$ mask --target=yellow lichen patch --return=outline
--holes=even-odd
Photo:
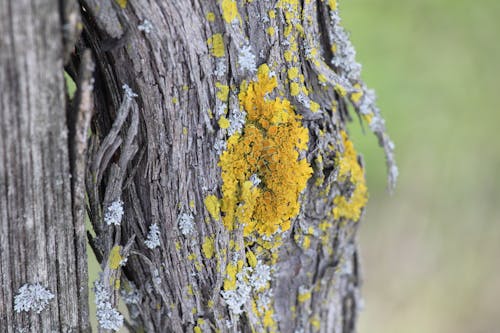
[[[341,131],[342,139],[344,147],[344,152],[339,159],[339,180],[342,182],[348,181],[353,184],[354,188],[348,199],[342,195],[337,195],[334,199],[334,205],[333,214],[335,219],[343,218],[355,221],[359,220],[362,208],[366,205],[368,198],[367,189],[363,170],[357,160],[357,155],[352,142],[345,131]]]
[[[299,303],[302,303],[310,299],[311,297],[311,291],[302,291],[304,292],[299,292],[297,299]]]
[[[108,264],[111,269],[114,270],[118,269],[123,259],[123,258],[120,253],[121,249],[121,246],[117,245],[111,249],[109,256],[108,263]]]
[[[302,126],[299,115],[295,113],[289,101],[278,97],[273,99],[268,96],[277,88],[276,77],[269,77],[269,67],[265,64],[259,67],[256,81],[242,83],[239,95],[240,105],[247,113],[247,121],[241,134],[234,134],[228,139],[227,148],[221,155],[219,165],[222,169],[223,193],[221,209],[224,214],[223,221],[226,228],[232,230],[238,223],[244,225],[244,236],[250,235],[255,232],[259,235],[271,235],[279,229],[286,232],[290,227],[290,220],[298,214],[300,207],[298,199],[312,173],[312,169],[306,159],[299,159],[299,152],[306,149],[309,138],[308,130]],[[258,177],[261,182],[257,185],[251,181],[252,177]]]
[[[273,317],[274,315],[274,309],[270,307],[270,308],[265,311],[264,313],[263,324],[265,328],[271,329],[271,331],[274,331],[276,327],[276,322],[275,322]]]
[[[225,53],[224,41],[223,38],[222,34],[218,33],[213,35],[207,39],[207,44],[210,50],[211,54],[215,57],[224,57]]]
[[[271,26],[267,28],[266,31],[268,35],[273,36],[275,33],[275,28]]]
[[[291,96],[297,96],[300,92],[300,87],[298,83],[294,82],[293,81],[290,85],[290,92]]]
[[[214,22],[215,20],[215,14],[212,12],[208,12],[206,15],[207,20],[210,22]]]
[[[292,67],[288,69],[288,78],[291,80],[296,79],[299,75],[299,68],[297,67]]]
[[[127,0],[115,0],[122,9],[126,8],[127,2]]]
[[[340,96],[344,97],[348,94],[347,93],[346,89],[342,86],[338,84],[335,86],[335,90],[340,94]]]
[[[316,112],[320,109],[320,105],[317,103],[313,101],[311,101],[310,104],[310,108],[312,112]]]
[[[114,282],[114,288],[115,290],[119,290],[121,285],[121,280],[118,278],[116,278]]]
[[[328,4],[330,8],[330,10],[335,11],[337,7],[337,3],[336,0],[329,0],[328,3]]]
[[[200,327],[199,326],[195,326],[193,329],[193,332],[196,333],[202,333],[202,331]]]
[[[218,92],[216,93],[216,97],[222,101],[227,102],[228,100],[229,90],[229,86],[221,84],[222,83],[216,82],[215,84],[218,89]]]
[[[362,118],[369,124],[370,124],[373,118],[373,114],[372,113],[368,113],[366,114],[362,114]]]
[[[244,264],[242,260],[239,260],[236,264],[234,263],[228,263],[226,267],[226,277],[224,281],[224,290],[226,291],[231,290],[235,290],[236,289],[237,273],[240,272]]]
[[[215,195],[209,195],[205,198],[204,202],[207,209],[211,216],[214,220],[218,220],[219,219],[220,211],[220,205],[219,201]]]
[[[256,267],[257,265],[257,259],[254,253],[250,250],[249,250],[247,251],[246,252],[246,257],[248,262],[251,268],[252,267]]]
[[[319,330],[321,327],[321,322],[317,315],[316,315],[310,319],[310,322],[313,327],[315,330]]]
[[[276,14],[275,10],[269,10],[268,13],[268,15],[270,19],[274,19],[276,18]]]
[[[241,18],[238,11],[237,4],[235,0],[222,0],[221,6],[222,8],[222,14],[223,18],[226,22],[227,23],[232,23],[234,20],[239,19],[241,20]]]
[[[357,91],[350,94],[350,98],[353,103],[358,104],[361,99],[362,95],[363,97],[363,91],[362,93],[361,87],[359,84],[355,84],[354,87]]]
[[[229,128],[230,124],[229,120],[223,116],[222,115],[218,122],[220,128],[225,129]]]
[[[205,237],[204,241],[202,245],[202,251],[204,255],[207,259],[209,259],[213,258],[215,252],[214,243],[214,239],[211,237]]]
[[[308,249],[310,248],[310,236],[306,235],[305,237],[304,235],[304,239],[303,242],[302,247],[307,250]]]

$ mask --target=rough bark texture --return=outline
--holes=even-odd
[[[172,1],[80,0],[83,32],[73,53],[63,49],[59,13],[63,13],[67,45],[76,40],[79,25],[73,7],[59,8],[47,0],[47,4],[2,3],[2,83],[9,82],[8,90],[2,87],[1,178],[2,193],[1,275],[4,289],[0,292],[1,326],[61,331],[86,329],[86,293],[80,288],[85,277],[82,236],[83,230],[83,168],[87,198],[87,211],[94,229],[87,234],[103,271],[95,285],[100,332],[117,330],[124,318],[115,310],[121,294],[131,313],[125,324],[131,331],[164,332],[354,332],[359,303],[360,278],[355,233],[367,197],[362,166],[345,129],[349,105],[378,137],[387,157],[390,185],[396,178],[392,144],[387,135],[372,92],[363,84],[349,39],[340,24],[336,2],[316,0],[245,1],[227,0],[180,0]],[[13,293],[22,283],[39,281],[58,296],[40,316],[12,313]],[[277,197],[280,188],[270,186],[273,175],[267,170],[282,164],[293,166],[272,182],[296,189],[281,201],[269,200],[268,212],[295,211],[290,217],[261,219],[250,200]],[[79,89],[73,113],[69,112],[70,152],[66,135],[62,69],[62,58],[72,58],[65,69],[74,77]],[[249,152],[229,164],[222,161],[252,128],[263,136],[257,159]],[[285,155],[275,133],[290,132],[289,118],[295,120],[294,148]],[[250,119],[255,105],[272,106],[279,117],[269,123],[265,118]],[[235,188],[229,191],[229,170],[240,163],[254,174],[238,173]],[[250,85],[267,93],[245,105],[245,94],[251,94]],[[85,140],[90,113],[94,112],[88,149]],[[94,82],[92,62],[88,48],[96,62]],[[304,188],[296,187],[305,174]],[[253,223],[265,229],[249,228]],[[254,141],[245,151],[257,146]]]
[[[358,310],[360,281],[355,235],[358,217],[333,211],[341,204],[334,199],[342,196],[349,202],[359,184],[342,174],[342,161],[350,143],[344,136],[348,102],[369,125],[386,151],[391,185],[396,176],[391,143],[387,136],[372,94],[360,80],[359,69],[345,32],[340,25],[335,1],[163,1],[102,3],[94,0],[87,0],[83,3],[85,26],[80,48],[91,48],[98,62],[95,94],[96,110],[88,176],[89,209],[96,236],[90,238],[104,271],[100,280],[112,295],[113,303],[117,299],[116,278],[138,297],[129,302],[130,328],[152,332],[211,331],[354,332]],[[231,274],[229,265],[242,259],[245,267],[249,265],[248,252],[262,239],[262,235],[243,236],[242,226],[229,230],[222,224],[220,216],[211,216],[206,206],[207,197],[223,198],[219,155],[229,135],[220,118],[230,118],[242,107],[238,101],[240,82],[255,80],[257,66],[267,63],[275,73],[280,90],[302,117],[302,123],[310,132],[306,157],[314,171],[300,198],[301,208],[290,230],[277,233],[267,240],[281,243],[259,257],[273,271],[265,296],[272,299],[267,305],[254,290],[239,315],[229,309],[222,293]],[[123,200],[124,216],[120,225],[103,223],[109,208]],[[146,244],[149,228],[155,224],[160,228],[160,246],[150,249]],[[111,250],[127,244],[127,251],[121,251],[120,258],[129,257],[117,271]],[[180,225],[193,216],[194,232],[183,231]],[[215,255],[211,256],[204,247],[212,238]],[[133,92],[121,90],[123,84],[129,85]]]
[[[0,332],[81,332],[89,330],[88,311],[86,245],[84,219],[84,187],[80,177],[70,177],[75,173],[75,165],[84,165],[86,140],[73,140],[72,147],[80,147],[74,151],[68,150],[72,134],[76,129],[89,124],[90,117],[84,120],[69,133],[66,118],[66,105],[63,58],[65,52],[63,41],[63,23],[66,27],[64,41],[76,40],[76,24],[80,18],[76,2],[68,1],[63,9],[61,2],[52,0],[36,1],[1,1],[0,7],[0,226]],[[15,300],[20,294],[19,290],[24,284],[32,285],[38,283],[54,296],[40,313],[33,311],[18,311],[14,310]],[[36,304],[37,296],[32,294],[23,304]],[[80,175],[85,170],[80,168]]]

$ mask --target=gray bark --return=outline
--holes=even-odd
[[[89,330],[88,311],[86,245],[84,219],[84,187],[80,177],[71,177],[85,171],[78,166],[84,165],[86,140],[74,140],[73,133],[90,122],[82,116],[78,126],[72,126],[72,132],[68,132],[63,61],[64,43],[70,50],[69,39],[75,40],[76,24],[79,18],[76,3],[68,1],[64,9],[59,1],[1,1],[0,6],[0,236],[0,332],[83,332]],[[54,296],[45,307],[29,308],[41,300],[31,293],[22,303],[20,288],[25,285],[37,285],[45,289]],[[63,39],[62,24],[66,24],[67,29]],[[28,306],[23,309],[20,304]]]
[[[351,105],[360,118],[365,117],[386,153],[391,187],[396,178],[392,146],[371,93],[361,80],[346,33],[341,27],[334,1],[164,1],[80,0],[83,34],[77,39],[79,27],[74,7],[57,8],[57,1],[40,9],[37,16],[19,4],[24,22],[44,23],[44,29],[28,29],[24,34],[38,43],[19,39],[19,32],[32,25],[7,20],[14,5],[2,4],[2,45],[2,63],[1,82],[15,82],[2,92],[1,185],[5,190],[1,210],[2,216],[1,273],[4,291],[0,291],[0,311],[8,327],[63,331],[62,321],[73,330],[87,330],[87,318],[83,246],[83,176],[87,197],[87,210],[93,229],[87,236],[103,270],[96,284],[99,330],[107,333],[121,324],[121,316],[115,311],[121,292],[131,315],[124,323],[131,331],[164,332],[355,332],[360,297],[360,275],[355,234],[359,217],[335,216],[335,197],[353,198],[357,184],[341,173],[340,160],[348,148],[342,138]],[[249,270],[248,253],[267,238],[257,233],[245,237],[241,226],[228,231],[220,216],[212,216],[206,206],[207,196],[223,197],[218,147],[230,137],[219,121],[223,112],[230,118],[242,107],[238,101],[240,83],[255,80],[257,66],[266,63],[274,70],[283,98],[289,99],[309,133],[308,149],[299,156],[310,163],[313,173],[300,197],[300,213],[293,218],[291,228],[271,236],[272,250],[264,251],[258,259],[271,269],[271,277],[263,292],[252,289],[239,314],[232,310],[223,294],[231,263],[241,260]],[[12,309],[13,292],[23,283],[40,281],[57,296],[42,315],[15,314]],[[62,76],[63,59],[71,59],[66,68],[78,83],[79,93],[67,123],[71,134],[67,139]],[[159,228],[159,247],[147,247],[148,233],[155,223]],[[218,49],[206,41],[220,33],[224,46]],[[207,254],[206,239],[213,239],[214,255]],[[227,101],[219,96],[221,85],[229,88]],[[192,231],[183,230],[182,223],[192,218]],[[66,35],[62,37],[59,13],[63,13]],[[88,48],[97,64],[91,81],[92,65]],[[87,124],[93,111],[92,120],[87,147]],[[35,234],[35,245],[27,244],[30,232]],[[249,283],[246,275],[240,284]],[[69,47],[78,39],[75,49]]]
[[[346,102],[350,99],[356,111],[363,115],[369,109],[379,125],[372,128],[387,152],[391,183],[395,176],[391,143],[384,131],[383,121],[358,73],[348,54],[333,54],[332,47],[338,37],[336,15],[326,2],[312,0],[296,7],[274,1],[237,2],[241,21],[225,22],[223,3],[216,1],[150,1],[147,5],[129,2],[124,9],[114,5],[105,9],[92,0],[85,3],[85,35],[81,47],[92,47],[99,62],[95,96],[97,112],[94,124],[94,163],[88,177],[91,218],[97,236],[91,241],[105,272],[104,283],[109,280],[109,252],[113,246],[131,244],[128,260],[121,273],[122,281],[132,282],[141,296],[139,304],[129,304],[132,317],[129,326],[151,332],[188,331],[199,328],[205,331],[292,331],[354,332],[358,310],[360,281],[355,235],[357,222],[346,219],[334,220],[331,213],[335,196],[352,191],[352,184],[338,180],[338,155],[345,150],[339,134],[349,117]],[[230,87],[228,110],[238,109],[237,95],[239,83],[255,76],[239,60],[247,45],[257,64],[273,64],[281,86],[311,132],[307,157],[313,166],[314,173],[301,197],[301,214],[294,220],[292,229],[281,235],[283,240],[271,283],[275,328],[264,328],[263,320],[254,314],[247,303],[241,316],[231,313],[221,295],[226,265],[236,257],[229,240],[247,244],[240,230],[230,232],[206,211],[204,200],[210,193],[222,198],[219,159],[215,147],[219,138],[228,138],[209,114],[222,104],[216,97],[216,81]],[[293,97],[286,82],[286,70],[296,66],[304,76],[310,95]],[[115,201],[122,199],[126,213],[120,227],[103,224],[103,212]],[[151,250],[145,244],[149,226],[158,224],[161,234],[161,247]],[[223,35],[224,57],[215,58],[206,40],[218,33]],[[194,215],[195,233],[184,235],[178,226],[185,212]],[[202,244],[207,237],[215,237],[216,256],[210,259],[203,255]],[[283,55],[295,40],[299,45],[291,60]],[[123,97],[122,84],[130,86],[138,98]],[[321,109],[315,114],[309,106],[311,101],[319,102]],[[353,98],[358,88],[364,92],[361,102]],[[151,31],[138,29],[147,20],[151,25]],[[347,90],[347,98],[339,95],[338,84]],[[310,298],[300,301],[299,293],[310,292]],[[331,222],[327,230],[321,233],[320,223]],[[300,246],[306,236],[310,238],[310,246]],[[223,62],[226,69],[219,73],[217,62]],[[276,10],[276,17],[269,18],[269,10]],[[335,57],[346,59],[333,66]],[[265,29],[269,27],[276,29],[272,36]],[[243,259],[246,251],[244,245],[239,254]],[[114,274],[108,287],[111,293]],[[207,18],[207,13],[213,13],[213,20]],[[301,33],[299,23],[306,33]]]

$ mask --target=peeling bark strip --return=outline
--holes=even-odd
[[[85,142],[73,137],[76,131],[86,124],[83,120],[68,133],[64,79],[63,56],[73,49],[71,42],[77,38],[79,11],[75,2],[66,0],[64,9],[61,1],[52,0],[34,1],[0,1],[0,332],[83,332],[89,330],[87,286],[87,267],[83,212],[83,183],[70,175],[84,163]],[[68,151],[70,139],[78,149]],[[78,117],[85,117],[85,113],[78,112]],[[66,28],[63,32],[62,21]]]
[[[101,331],[115,330],[123,318],[115,310],[120,289],[132,316],[125,324],[135,331],[162,332],[354,332],[358,310],[360,281],[355,235],[367,198],[363,167],[345,128],[349,104],[376,135],[386,154],[390,189],[398,176],[393,154],[394,147],[387,134],[373,94],[360,79],[360,66],[354,59],[355,52],[341,23],[336,1],[309,0],[247,1],[226,0],[162,1],[106,1],[82,0],[84,31],[77,52],[90,47],[97,62],[94,96],[96,112],[93,122],[86,179],[90,217],[96,235],[90,240],[104,271],[97,284],[111,321],[101,321]]]

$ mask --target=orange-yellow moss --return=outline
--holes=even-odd
[[[255,232],[259,235],[271,235],[279,229],[286,232],[290,227],[290,220],[298,214],[300,208],[298,198],[312,173],[312,169],[306,159],[299,159],[299,152],[307,149],[309,134],[307,129],[302,126],[300,116],[295,113],[290,102],[286,99],[277,98],[273,99],[269,96],[277,86],[276,77],[269,77],[269,67],[265,64],[259,67],[256,81],[242,83],[239,95],[240,105],[247,113],[247,121],[241,134],[234,134],[228,139],[227,150],[222,153],[219,164],[222,170],[223,194],[221,209],[224,214],[223,220],[225,227],[231,230],[240,222],[244,227],[244,235],[249,235]],[[258,187],[249,180],[255,174],[262,180]]]
[[[366,205],[368,198],[367,189],[363,170],[357,160],[357,155],[352,142],[345,131],[341,131],[341,134],[344,147],[344,152],[339,159],[339,180],[342,182],[348,181],[354,185],[354,189],[348,199],[344,195],[339,195],[334,198],[334,205],[333,214],[335,219],[344,218],[355,221],[359,220],[362,208]]]

